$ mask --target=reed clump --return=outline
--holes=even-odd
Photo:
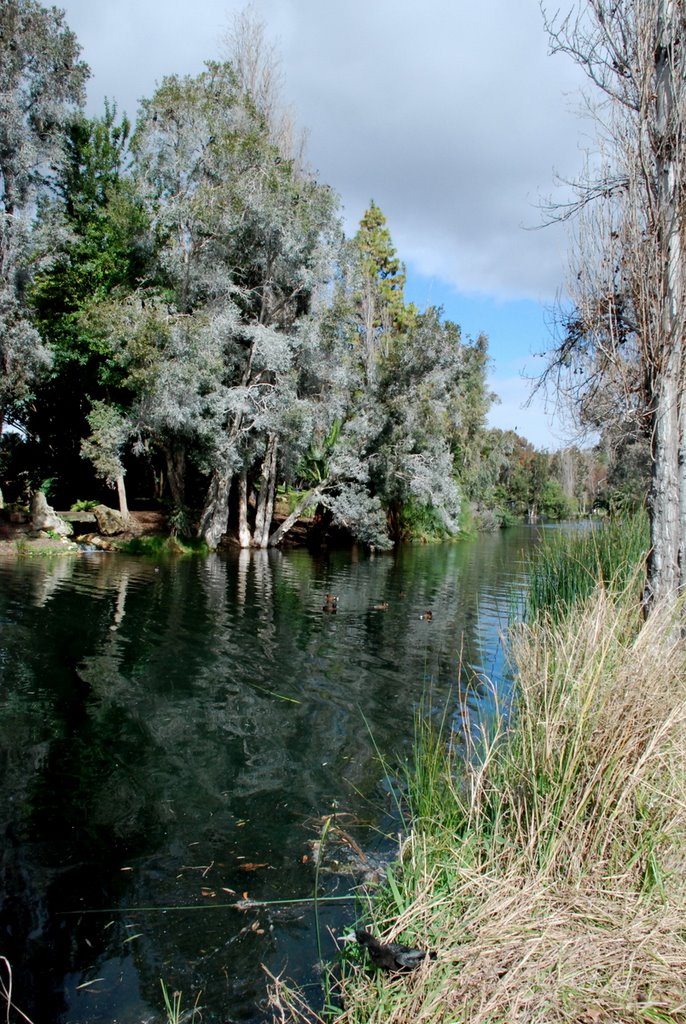
[[[565,533],[554,530],[532,557],[529,575],[530,580],[527,602],[527,619],[544,612],[560,620],[575,602],[591,595],[599,581],[604,585],[620,593],[631,581],[637,582],[636,567],[644,564],[650,543],[648,517],[644,510],[633,515],[595,525],[589,524],[589,529]]]
[[[657,610],[643,623],[634,582],[621,595],[602,586],[560,620],[548,615],[517,629],[513,650],[520,686],[515,716],[478,756],[458,759],[425,722],[419,726],[416,759],[421,769],[408,777],[415,820],[382,896],[372,901],[373,928],[385,937],[435,949],[438,957],[410,975],[393,977],[344,962],[339,995],[344,1009],[330,1016],[339,1024],[520,1024],[686,1021],[686,874],[683,854],[686,849],[686,656],[672,616]]]

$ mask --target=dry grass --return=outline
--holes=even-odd
[[[425,731],[414,797],[419,812],[393,879],[376,905],[378,932],[437,949],[438,957],[410,976],[371,975],[356,963],[345,964],[339,992],[345,1009],[334,1016],[337,1024],[495,1024],[686,1021],[685,865],[686,835],[686,655],[671,618],[658,612],[642,625],[630,595],[616,601],[602,589],[561,623],[545,622],[520,629],[514,645],[522,690],[514,727],[479,760],[457,770],[450,754]]]

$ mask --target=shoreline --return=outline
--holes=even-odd
[[[0,557],[6,560],[37,556],[54,556],[79,554],[81,550],[80,544],[92,544],[105,550],[118,551],[121,546],[138,538],[159,536],[163,538],[167,536],[165,517],[159,512],[134,512],[129,514],[136,525],[135,529],[108,537],[103,534],[95,533],[78,534],[74,537],[53,537],[42,531],[35,531],[28,516],[22,522],[13,521],[0,512]],[[63,513],[57,512],[58,516],[62,517]]]

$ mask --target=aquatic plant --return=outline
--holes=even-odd
[[[630,579],[634,579],[639,594],[643,579],[635,574],[636,567],[644,564],[649,546],[649,527],[645,511],[634,515],[607,521],[591,528],[568,532],[552,531],[529,560],[530,582],[525,616],[530,619],[544,611],[556,618],[560,618],[571,604],[588,596],[594,591],[598,581],[618,592],[623,590]]]
[[[182,1000],[182,993],[177,990],[170,995],[169,991],[163,979],[160,980],[167,1020],[167,1024],[181,1024],[182,1020],[186,1024],[192,1024],[196,1017],[201,1015],[200,1007],[198,1006],[201,993],[197,994],[193,1008],[182,1012],[181,1008]]]
[[[4,1001],[6,1010],[6,1019],[9,1023],[12,1011],[19,1018],[28,1024],[32,1024],[31,1019],[14,1003],[12,998],[13,980],[12,968],[9,960],[4,956],[0,954],[0,966],[6,973],[6,977],[0,972],[0,997]]]

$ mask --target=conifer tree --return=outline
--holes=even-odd
[[[395,251],[385,215],[372,200],[360,222],[360,226],[353,242],[358,260],[355,302],[359,319],[359,332],[368,379],[373,377],[378,360],[389,356],[394,339],[408,327],[413,311],[404,303],[405,270]]]

